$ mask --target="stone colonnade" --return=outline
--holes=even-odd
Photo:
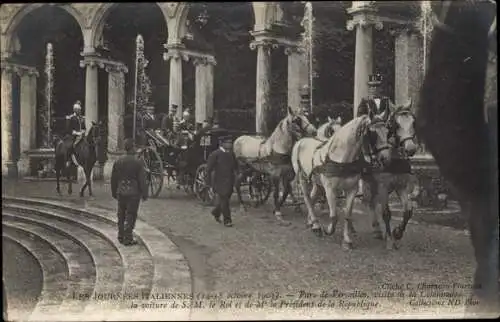
[[[413,107],[418,106],[418,93],[423,80],[423,50],[422,39],[411,22],[405,21],[390,21],[386,21],[392,34],[395,38],[395,103],[400,104],[405,103],[410,97],[413,101]],[[353,1],[352,7],[347,12],[353,17],[346,24],[347,30],[356,30],[354,86],[354,115],[357,115],[357,109],[362,98],[368,96],[368,83],[369,75],[374,73],[374,47],[373,43],[374,31],[378,31],[382,30],[384,26],[382,22],[385,18],[378,15],[372,1]]]
[[[270,24],[261,22],[255,24],[252,34],[254,40],[249,46],[256,51],[257,70],[256,85],[256,132],[265,134],[270,132],[267,121],[270,111],[270,81],[272,73],[271,58],[272,50],[283,47],[288,58],[288,105],[294,109],[301,108],[300,89],[308,83],[308,72],[305,54],[298,38],[293,40],[274,34]],[[28,163],[23,152],[35,148],[36,118],[36,70],[27,66],[16,65],[2,58],[2,174],[17,175],[18,162],[14,158],[12,113],[13,105],[13,75],[17,73],[21,76],[21,129],[19,170],[23,174],[27,173]],[[124,76],[128,69],[121,63],[104,59],[96,55],[91,35],[91,25],[84,29],[84,57],[80,65],[85,69],[85,99],[84,103],[87,126],[93,121],[98,121],[98,68],[105,69],[108,73],[109,108],[108,123],[108,152],[117,153],[123,149],[123,116],[125,108]],[[214,114],[214,70],[216,63],[215,57],[209,54],[196,52],[185,48],[180,40],[181,27],[177,27],[175,35],[169,38],[164,59],[169,62],[170,78],[169,105],[177,104],[179,116],[182,112],[182,85],[183,73],[182,62],[191,60],[195,64],[196,92],[196,122],[201,122]],[[373,33],[383,28],[382,21],[388,22],[375,8],[374,1],[354,1],[348,12],[352,18],[347,24],[347,29],[356,30],[354,100],[355,113],[362,97],[366,96],[368,76],[373,72]],[[419,71],[422,54],[421,40],[411,27],[401,29],[401,25],[409,26],[408,22],[388,23],[396,25],[396,68],[395,90],[396,103],[401,103],[412,97],[417,102],[423,71]],[[175,21],[183,17],[181,11],[176,11],[171,16],[172,20],[169,26],[176,26]],[[7,57],[2,50],[2,57]]]
[[[1,127],[2,149],[2,175],[12,177],[28,174],[29,168],[29,161],[22,152],[34,148],[36,143],[36,132],[32,130],[36,127],[36,106],[37,78],[39,75],[35,68],[18,64],[10,63],[2,61],[1,68]],[[14,134],[13,113],[14,103],[16,99],[13,95],[13,88],[16,76],[20,78],[20,92],[19,96],[20,102],[20,142],[19,140],[21,154],[19,160],[15,160],[13,140]]]
[[[213,116],[214,108],[214,67],[217,61],[213,55],[198,52],[187,49],[180,45],[172,46],[165,45],[167,51],[164,55],[164,60],[170,62],[169,102],[169,110],[173,104],[178,106],[177,114],[178,118],[182,117],[182,103],[183,89],[182,84],[183,76],[182,61],[191,61],[195,67],[195,122],[200,123]]]

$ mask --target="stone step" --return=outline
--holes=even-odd
[[[134,231],[138,240],[142,241],[148,250],[153,260],[154,266],[154,271],[152,293],[173,292],[192,293],[190,269],[184,256],[178,250],[176,245],[160,231],[144,222],[138,219]],[[32,198],[19,198],[4,196],[2,198],[3,204],[13,204],[33,206],[39,209],[46,209],[59,210],[74,216],[87,218],[97,217],[101,220],[106,221],[114,225],[118,224],[117,223],[116,213],[104,209],[93,207],[77,208],[58,202]]]
[[[3,236],[17,243],[29,251],[37,260],[40,264],[43,274],[43,286],[40,298],[31,315],[32,316],[46,316],[46,313],[51,312],[58,309],[66,296],[68,288],[67,283],[69,279],[69,269],[66,261],[63,255],[56,250],[49,242],[40,237],[15,227],[11,227],[4,224],[2,226],[3,232]]]
[[[123,263],[124,273],[124,284],[122,293],[137,292],[150,294],[152,279],[154,269],[152,260],[149,252],[143,243],[133,247],[127,247],[121,244],[117,240],[117,226],[98,217],[92,215],[86,216],[68,214],[66,211],[49,209],[39,212],[51,220],[61,220],[67,222],[71,222],[84,228],[84,229],[91,230],[112,245],[118,251]],[[40,207],[23,206],[15,205],[16,208],[38,213]]]
[[[176,293],[192,293],[190,269],[184,257],[177,248],[163,233],[143,222],[138,220],[135,227],[136,237],[140,242],[139,246],[125,247],[116,242],[117,222],[116,214],[107,210],[91,207],[78,208],[57,202],[48,202],[42,199],[11,198],[3,196],[3,208],[9,207],[28,212],[26,216],[32,217],[33,212],[40,219],[55,221],[60,224],[61,222],[92,231],[94,234],[98,234],[109,243],[113,243],[124,260],[123,264],[129,263],[124,273],[127,274],[135,272],[136,276],[129,277],[129,283],[137,286],[130,287],[124,286],[123,291],[140,289],[140,284],[146,276],[149,277],[149,289],[143,284],[141,292],[133,291],[143,299],[134,300],[134,304],[150,303],[147,297],[142,298],[143,291],[149,295],[169,292]],[[86,308],[84,318],[86,320],[138,320],[165,319],[165,310],[156,309],[144,314],[144,309],[130,308],[131,300],[126,301],[110,306],[103,306],[104,302],[95,302]],[[190,315],[190,309],[176,310],[175,319],[187,320]],[[81,316],[76,315],[68,316],[64,319],[73,320],[82,320]],[[145,269],[144,264],[149,260],[150,270]],[[137,251],[142,247],[143,251]]]
[[[89,226],[77,225],[74,221],[59,217],[47,211],[41,211],[20,206],[2,205],[3,210],[15,215],[16,220],[28,221],[52,230],[56,234],[61,231],[65,231],[69,233],[81,242],[85,248],[89,249],[94,259],[96,270],[96,278],[94,290],[94,294],[117,294],[121,293],[124,282],[124,273],[122,257],[113,244],[96,232]],[[84,311],[93,310],[112,309],[118,304],[116,301],[99,301],[89,300]]]
[[[94,265],[94,261],[91,253],[84,245],[69,233],[50,228],[47,228],[48,224],[41,224],[22,218],[3,212],[2,219],[4,225],[20,229],[43,238],[56,248],[64,257],[69,269],[69,278],[67,295],[59,309],[60,312],[69,312],[73,313],[83,311],[86,301],[80,300],[77,295],[86,294],[92,294],[96,279],[96,269]]]

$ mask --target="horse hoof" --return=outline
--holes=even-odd
[[[345,240],[342,244],[342,249],[345,251],[349,251],[353,249],[352,243],[350,242],[345,242]]]
[[[393,237],[397,240],[400,240],[401,239],[403,235],[403,230],[398,227],[394,228],[392,233]]]
[[[330,224],[325,230],[324,228],[324,233],[329,236],[333,235],[335,230],[335,228],[333,228]]]
[[[388,241],[386,244],[386,249],[389,250],[397,250],[399,248],[396,242],[394,241]]]
[[[319,227],[317,228],[312,228],[312,232],[318,237],[322,237],[323,235],[323,230]]]
[[[383,235],[381,231],[374,231],[373,233],[373,237],[374,239],[383,240]]]
[[[310,229],[308,228],[312,228],[312,223],[307,223],[305,224],[306,228]]]

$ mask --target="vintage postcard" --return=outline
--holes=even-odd
[[[497,56],[496,0],[459,0],[455,1],[349,1],[93,3],[8,3],[0,5],[1,53],[2,250],[3,319],[9,321],[64,321],[381,319],[499,317],[498,243]]]

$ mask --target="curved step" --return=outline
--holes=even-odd
[[[53,210],[45,211],[27,206],[14,206],[15,209],[24,211],[48,218],[51,221],[55,220],[71,224],[77,225],[84,229],[97,235],[108,243],[112,244],[119,254],[123,264],[124,276],[124,281],[122,290],[122,294],[138,293],[142,295],[142,293],[148,294],[151,290],[152,278],[154,267],[148,251],[144,245],[140,245],[132,247],[126,247],[119,243],[115,242],[117,228],[102,220],[94,216],[88,216],[84,218]],[[6,210],[13,206],[6,205]]]
[[[152,257],[155,269],[153,280],[153,287],[151,293],[175,292],[192,293],[192,287],[190,269],[186,260],[182,253],[179,252],[177,246],[161,232],[157,229],[140,220],[137,220],[134,232],[144,243]],[[38,208],[61,210],[69,214],[73,214],[87,218],[94,217],[98,217],[115,225],[117,224],[116,214],[103,209],[92,207],[85,207],[85,209],[77,209],[62,203],[40,199],[3,196],[2,199],[4,205],[10,203],[35,206]]]
[[[122,258],[113,244],[92,230],[90,227],[87,229],[69,220],[65,220],[51,214],[34,209],[35,210],[25,207],[15,207],[3,205],[3,211],[7,210],[16,220],[27,221],[42,226],[51,230],[56,234],[62,231],[69,232],[85,246],[93,255],[96,271],[96,280],[93,294],[84,294],[92,299],[94,294],[119,294],[122,290],[124,279],[124,274]],[[112,307],[118,303],[115,301],[100,301],[90,300],[85,310],[94,310],[97,303],[99,307],[111,305]]]
[[[55,247],[59,253],[63,254],[69,269],[69,279],[67,296],[59,308],[59,311],[73,313],[82,311],[87,303],[79,295],[88,294],[92,294],[96,279],[96,270],[93,257],[88,249],[79,241],[70,234],[63,231],[56,231],[57,228],[53,229],[47,228],[47,224],[40,225],[38,222],[22,219],[8,213],[2,215],[3,224],[7,226],[21,229],[30,233],[41,237]]]
[[[150,254],[154,265],[153,279],[150,294],[173,293],[183,293],[192,294],[192,287],[190,269],[185,258],[174,243],[160,231],[142,221],[138,220],[134,231],[138,239],[142,241]],[[48,210],[53,213],[51,215],[70,220],[75,224],[75,218],[79,219],[79,224],[84,224],[96,220],[116,227],[117,223],[116,213],[104,209],[92,207],[80,207],[76,209],[74,205],[69,206],[63,203],[30,198],[17,198],[2,196],[3,208],[7,205],[29,207],[34,207],[37,211]],[[165,320],[165,310],[169,311],[167,317],[178,320],[188,320],[191,312],[189,308],[172,311],[165,309],[146,310],[146,314],[140,309],[121,306],[118,311],[104,311],[96,307],[95,310],[86,310],[85,320],[107,320],[111,319],[130,320]],[[142,301],[133,300],[135,304],[151,303],[147,297]],[[116,228],[113,228],[114,234],[109,238],[116,239]],[[136,246],[125,248],[132,250]],[[122,302],[130,305],[130,301]]]
[[[43,286],[40,298],[31,316],[47,316],[47,313],[53,312],[58,308],[65,298],[67,291],[67,283],[69,275],[68,271],[68,267],[63,256],[54,249],[52,245],[40,237],[14,227],[10,227],[6,225],[2,225],[3,230],[2,235],[14,241],[22,246],[35,256],[42,268],[43,274]]]
[[[2,235],[2,247],[3,267],[2,275],[4,287],[4,302],[9,304],[3,309],[8,311],[8,317],[14,321],[24,321],[28,319],[40,298],[43,287],[43,271],[40,263],[32,253],[17,242]],[[25,287],[29,284],[29,288]]]

